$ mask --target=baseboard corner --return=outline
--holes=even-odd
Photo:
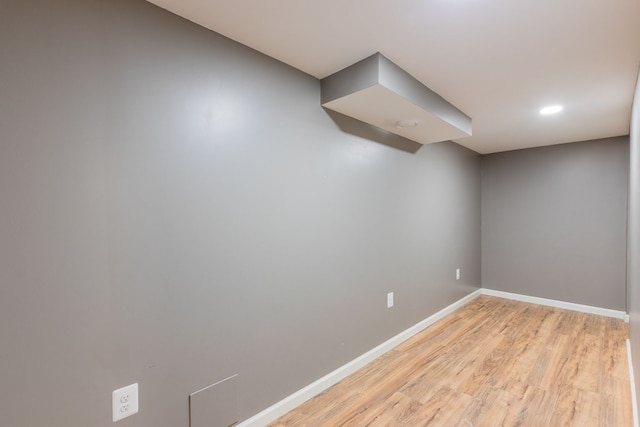
[[[481,288],[481,294],[525,302],[553,307],[575,311],[593,314],[620,319],[625,320],[628,315],[623,311],[597,307],[557,300],[531,296],[485,288]]]

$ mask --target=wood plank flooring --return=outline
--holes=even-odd
[[[272,423],[270,427],[297,426],[465,426],[576,426],[623,427],[632,425],[630,389],[626,351],[627,325],[621,320],[486,296],[480,296],[345,379]]]

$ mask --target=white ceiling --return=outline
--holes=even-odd
[[[148,0],[153,3],[319,78],[323,78],[376,52],[380,52],[461,110],[473,119],[473,136],[455,141],[480,153],[487,153],[628,134],[632,99],[640,61],[640,0],[252,0]],[[564,112],[554,116],[539,116],[538,109],[549,104],[563,104]]]

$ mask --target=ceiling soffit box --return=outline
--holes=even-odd
[[[323,107],[335,111],[422,144],[426,144],[472,136],[472,121],[468,116],[392,62],[379,53],[375,54],[321,80],[321,103]]]

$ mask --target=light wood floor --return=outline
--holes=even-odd
[[[626,351],[627,325],[621,320],[485,296],[481,296],[304,404],[272,423],[271,427],[294,426],[491,426],[576,426],[623,427],[632,425],[629,378]]]

